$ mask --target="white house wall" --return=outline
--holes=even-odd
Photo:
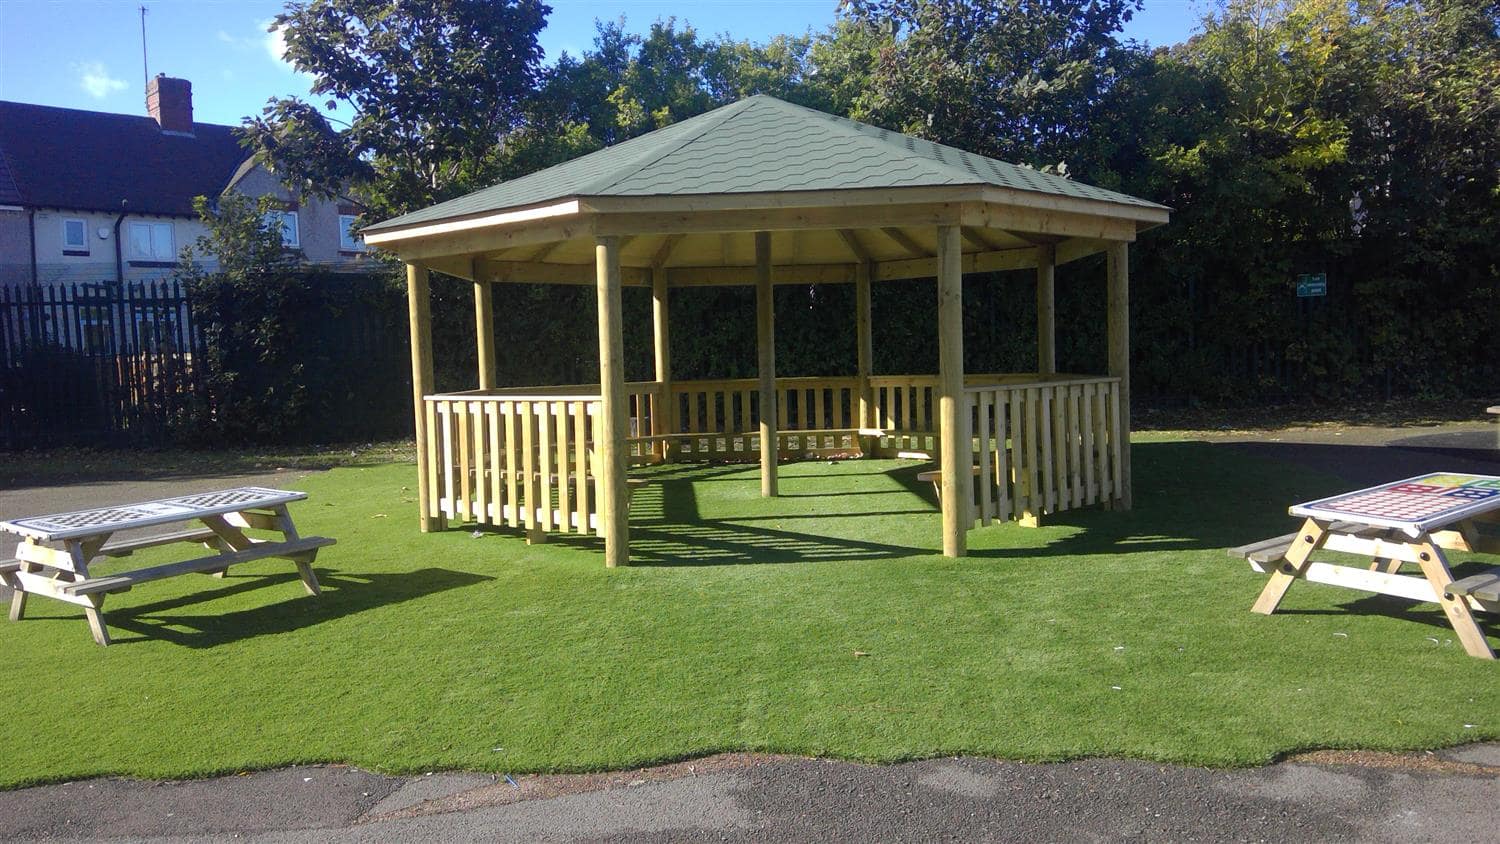
[[[301,251],[306,262],[314,264],[333,265],[341,269],[352,269],[360,266],[368,260],[360,251],[341,251],[340,237],[341,229],[339,222],[341,202],[299,196],[287,189],[276,177],[257,164],[230,188],[249,196],[272,196],[283,202],[296,203]]]
[[[115,224],[117,215],[108,213],[38,210],[35,222],[37,282],[45,285],[116,281]],[[120,224],[124,279],[130,282],[170,278],[175,271],[175,256],[170,263],[133,255],[130,248],[130,225],[134,222],[169,223],[173,229],[173,244],[176,254],[206,232],[206,227],[196,219],[127,214]],[[87,255],[67,255],[64,246],[63,224],[65,219],[83,219],[86,228]]]

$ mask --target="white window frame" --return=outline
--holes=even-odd
[[[366,247],[361,237],[350,232],[352,226],[358,218],[358,215],[346,214],[338,215],[339,224],[340,250],[347,252],[360,252],[365,251]]]
[[[282,236],[282,246],[294,249],[300,248],[300,233],[298,212],[294,210],[272,210],[267,212],[264,218],[264,222],[267,228],[279,228]],[[288,236],[287,221],[290,221],[290,240]]]
[[[64,251],[89,251],[88,227],[87,221],[82,218],[69,218],[62,219],[62,241]],[[81,231],[81,243],[71,243],[68,236],[69,224],[77,223]]]
[[[175,261],[177,257],[175,242],[175,228],[171,222],[145,220],[147,221],[130,221],[130,252],[132,259],[150,261]],[[136,249],[136,233],[142,226],[149,231],[147,238],[150,248],[148,253],[143,253]],[[157,234],[166,232],[166,247],[163,251]]]

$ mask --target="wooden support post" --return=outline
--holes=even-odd
[[[855,282],[856,286],[856,315],[857,361],[859,427],[866,428],[876,427],[872,419],[872,398],[869,385],[872,369],[873,353],[871,279],[873,272],[873,262],[863,261],[856,266]]]
[[[480,272],[480,262],[477,258],[474,262],[474,300],[479,389],[492,389],[496,387],[496,365],[492,285],[482,279]]]
[[[432,351],[430,300],[430,278],[428,269],[412,264],[407,264],[410,343],[417,465],[417,489],[421,531],[426,532],[443,529],[445,525],[443,518],[430,515],[430,501],[436,490],[429,489],[429,438],[434,434],[427,429],[424,397],[434,390],[434,369]]]
[[[966,533],[969,527],[973,490],[972,460],[973,454],[967,399],[964,389],[961,232],[958,226],[937,227],[938,259],[938,323],[940,363],[940,452],[943,552],[948,558],[966,555]]]
[[[600,387],[602,413],[599,441],[596,448],[599,459],[596,470],[602,472],[598,508],[605,540],[605,561],[608,568],[628,564],[629,552],[627,455],[628,397],[625,387],[623,354],[621,276],[619,238],[614,236],[597,237],[595,251],[596,265]]]
[[[1107,325],[1107,337],[1109,374],[1120,379],[1119,388],[1120,475],[1121,499],[1117,504],[1121,509],[1130,510],[1132,503],[1130,434],[1130,369],[1128,243],[1111,241],[1107,249],[1107,300],[1108,304]]]
[[[1054,295],[1056,246],[1050,244],[1037,246],[1038,262],[1036,272],[1036,297],[1038,352],[1038,373],[1044,377],[1054,375],[1056,371],[1055,306]]]
[[[653,327],[655,379],[658,383],[658,394],[653,400],[651,419],[651,435],[660,436],[676,431],[676,403],[673,399],[671,385],[671,369],[668,291],[665,268],[653,266],[650,271],[653,302]],[[664,461],[669,458],[669,444],[664,440],[656,443],[657,456]]]
[[[761,492],[763,497],[775,497],[778,493],[777,464],[778,442],[775,376],[774,303],[771,270],[770,232],[755,232],[754,237],[756,268],[757,339],[759,390],[759,423],[761,470]]]

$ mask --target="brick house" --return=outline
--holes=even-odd
[[[181,251],[206,231],[192,208],[195,196],[216,197],[232,189],[250,196],[275,195],[284,210],[275,213],[286,245],[308,263],[354,270],[368,266],[362,243],[349,232],[358,210],[352,203],[298,196],[246,155],[232,126],[194,122],[190,82],[160,75],[149,82],[146,101],[148,116],[124,115],[0,101],[0,286],[146,281],[171,276]]]

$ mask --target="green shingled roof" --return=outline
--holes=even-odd
[[[795,105],[766,95],[757,95],[564,163],[368,227],[371,232],[534,205],[574,197],[629,197],[972,185],[985,185],[1148,208],[1163,208],[1148,201]]]

